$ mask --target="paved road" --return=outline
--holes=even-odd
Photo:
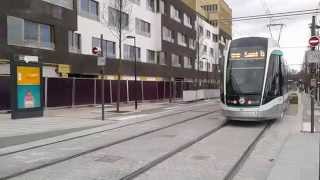
[[[130,110],[130,113],[119,113],[121,114],[107,112],[109,108],[106,108],[106,121],[101,121],[101,113],[100,108],[96,107],[71,108],[47,110],[43,118],[34,118],[19,120],[10,120],[9,115],[0,114],[0,148],[21,144],[61,135],[84,130],[102,126],[105,126],[127,120],[137,119],[136,118],[155,114],[159,114],[171,112],[184,108],[192,107],[196,107],[199,105],[203,105],[208,103],[206,100],[187,104],[175,103],[148,103],[140,104],[138,112],[131,111],[132,106],[126,106],[121,109]],[[217,102],[214,99],[211,103]]]
[[[205,108],[211,111],[217,111],[220,109],[217,103],[212,102],[210,103],[205,103],[194,106],[186,106],[180,107],[172,111],[168,111],[161,113],[152,114],[148,116],[144,116],[139,118],[131,119],[131,121],[125,121],[122,123],[114,124],[107,126],[103,132],[59,143],[49,145],[5,156],[0,156],[0,161],[8,166],[0,166],[0,177],[5,177],[38,167],[67,158],[96,149],[102,148],[105,146],[109,146],[128,140],[133,137],[155,132],[171,125],[195,118],[209,112],[205,111],[201,111]]]
[[[35,143],[31,143],[26,146],[21,146],[18,152],[10,151],[10,148],[0,150],[0,162],[6,166],[0,166],[0,178],[43,180],[67,180],[71,179],[84,180],[90,179],[99,180],[135,179],[142,180],[161,180],[165,179],[176,180],[200,180],[223,179],[233,171],[238,163],[244,158],[243,164],[239,168],[234,179],[266,179],[271,166],[265,163],[265,158],[260,154],[275,158],[281,147],[282,141],[295,126],[294,115],[288,116],[288,120],[277,121],[271,125],[269,129],[264,130],[268,123],[264,122],[227,122],[221,114],[220,106],[214,101],[200,103],[183,105],[160,110],[155,113],[143,113],[122,117],[117,117],[119,122],[100,127],[86,132],[75,134],[76,136],[68,135],[41,141],[40,146]],[[266,132],[256,146],[252,146],[262,132]],[[250,146],[257,148],[252,151],[247,151]],[[282,132],[286,127],[292,127],[288,131]],[[257,171],[249,172],[253,166]],[[248,157],[244,156],[245,152],[249,152]],[[260,171],[267,166],[268,170]],[[5,155],[4,152],[11,152]],[[23,147],[28,148],[24,151]]]

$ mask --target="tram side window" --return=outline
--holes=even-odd
[[[281,69],[283,77],[283,83],[282,87],[283,91],[282,90],[283,94],[284,94],[288,93],[289,89],[288,91],[288,74],[285,63],[284,64],[284,60],[281,56],[281,66],[282,64],[281,68],[283,69]]]
[[[280,76],[280,60],[279,56],[275,55],[271,55],[269,63],[267,78],[265,86],[265,94],[264,103],[267,103],[279,96],[281,95]]]
[[[280,56],[281,60],[281,81],[282,91],[282,95],[287,93],[288,92],[287,81],[287,74],[283,58],[281,57]]]

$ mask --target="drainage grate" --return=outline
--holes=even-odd
[[[210,156],[198,155],[194,156],[192,156],[192,159],[197,160],[206,160],[210,158]]]
[[[173,138],[177,136],[175,135],[170,134],[167,134],[159,136],[161,137],[168,138]]]
[[[122,159],[124,158],[119,156],[105,155],[107,156],[104,156],[96,160],[96,161],[100,162],[113,163]]]

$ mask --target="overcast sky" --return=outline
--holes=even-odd
[[[296,64],[302,64],[303,60],[304,53],[308,44],[308,40],[310,36],[310,32],[309,25],[311,23],[311,19],[312,15],[306,15],[302,16],[298,16],[277,20],[272,23],[282,23],[286,25],[283,30],[280,43],[285,53],[285,57],[290,67],[290,68],[299,69],[302,67]],[[318,3],[320,0],[225,0],[233,10],[233,17],[247,16],[254,15],[258,15],[266,13],[266,9],[263,4],[267,4],[272,13],[288,11],[302,10],[309,9],[314,9],[318,7]],[[262,20],[245,21],[237,22],[233,22],[233,38],[245,36],[259,36],[270,37],[270,34],[267,28],[267,24],[270,22],[267,18]],[[274,36],[278,39],[279,28],[272,30]]]

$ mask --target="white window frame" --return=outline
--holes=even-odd
[[[186,40],[186,36],[183,34],[179,32],[178,33],[178,45],[185,47],[187,46]]]
[[[179,16],[180,14],[179,10],[177,9],[172,5],[170,7],[170,17],[176,21],[180,23],[181,23],[181,20]]]
[[[171,54],[171,63],[173,67],[181,67],[180,61],[180,57],[179,56],[175,54]]]
[[[163,33],[162,31],[163,35],[162,33],[163,40],[167,41],[168,42],[174,43],[174,38],[172,38],[173,33],[174,32],[165,26],[163,26]]]
[[[192,28],[191,19],[191,17],[184,13],[184,25],[190,28]]]
[[[184,56],[184,68],[191,69],[192,67],[192,61],[190,57],[186,56]]]

